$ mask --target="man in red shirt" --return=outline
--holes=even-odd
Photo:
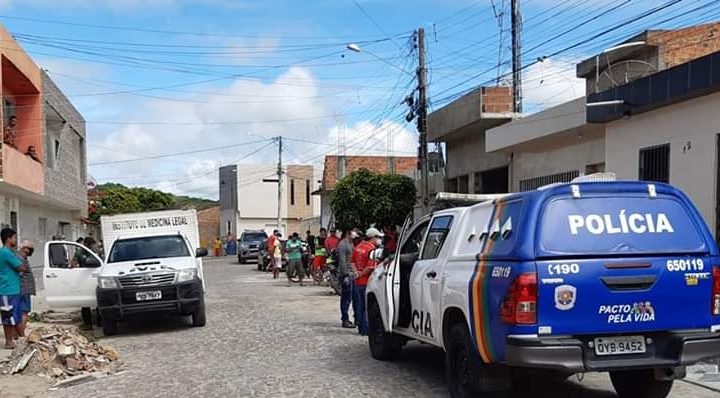
[[[274,255],[275,243],[279,232],[276,228],[276,230],[274,230],[271,236],[269,236],[266,242],[266,249],[268,254],[269,262],[269,266],[272,271],[274,268],[274,262],[273,255]]]
[[[334,250],[336,250],[340,242],[340,240],[337,236],[335,228],[331,228],[333,229],[330,229],[329,234],[325,239],[325,247],[327,250],[328,254],[330,253]]]
[[[370,257],[371,252],[382,243],[382,234],[375,228],[369,228],[366,233],[365,239],[356,246],[353,254],[354,256],[353,270],[355,274],[355,284],[353,292],[353,299],[357,304],[358,315],[356,313],[356,319],[358,326],[358,330],[361,335],[366,336],[368,332],[368,327],[366,309],[365,292],[369,277],[375,269],[376,263]]]

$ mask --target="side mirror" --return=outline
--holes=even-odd
[[[197,247],[195,256],[199,258],[202,257],[208,256],[208,250],[205,248],[198,248]]]
[[[85,259],[84,267],[89,268],[94,268],[101,267],[102,264],[93,256],[88,256],[86,260]]]

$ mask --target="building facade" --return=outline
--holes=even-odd
[[[278,193],[276,165],[244,165],[240,164],[221,167],[219,184],[220,198],[220,232],[224,235],[231,234],[237,237],[243,230],[263,230],[269,233],[278,228],[284,235],[295,232],[302,233],[304,222],[319,215],[318,200],[310,194],[318,187],[313,166],[307,165],[289,165],[284,167],[280,201],[281,224],[279,228],[277,221],[278,209]]]
[[[4,28],[0,28],[0,40],[4,44],[0,52],[0,72],[2,104],[1,115],[3,130],[2,147],[0,151],[0,224],[16,229],[21,239],[33,240],[41,258],[44,243],[54,235],[62,235],[69,239],[87,235],[83,222],[87,214],[87,182],[85,124],[83,117],[43,70],[39,68]]]

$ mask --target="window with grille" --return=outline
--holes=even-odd
[[[38,221],[38,235],[43,238],[47,238],[48,236],[47,228],[48,222],[47,218],[39,218]]]
[[[667,183],[669,182],[669,170],[670,143],[663,145],[640,149],[639,154],[639,180],[646,181],[662,182]]]
[[[569,182],[573,179],[579,176],[579,170],[574,170],[572,171],[564,172],[555,174],[537,177],[520,181],[520,191],[528,191],[536,189],[545,185],[556,183],[564,183]]]

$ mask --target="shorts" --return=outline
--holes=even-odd
[[[282,267],[282,258],[280,257],[273,257],[273,265],[275,269],[281,269]]]
[[[20,298],[20,304],[19,302],[20,309],[23,314],[28,313],[30,313],[32,308],[31,295],[21,295]]]
[[[12,326],[19,325],[22,320],[22,313],[20,303],[20,295],[4,295],[0,297],[0,317],[3,325],[8,326]]]
[[[301,259],[290,259],[286,271],[288,278],[292,278],[294,276],[302,277],[304,274],[304,270]]]

